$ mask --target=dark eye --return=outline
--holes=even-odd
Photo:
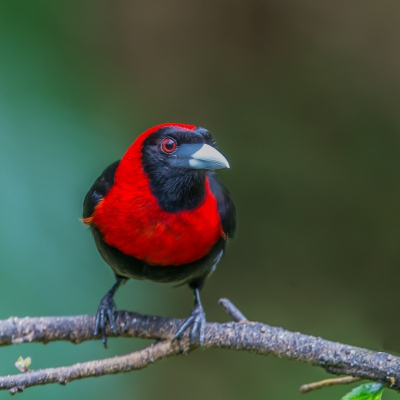
[[[162,150],[166,153],[171,153],[175,151],[177,146],[176,141],[170,138],[167,138],[162,141]]]

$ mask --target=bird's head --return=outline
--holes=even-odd
[[[140,163],[142,168],[149,180],[152,191],[163,208],[169,211],[176,211],[195,208],[203,200],[205,193],[205,178],[208,171],[223,168],[229,168],[229,164],[225,157],[218,151],[209,131],[201,127],[189,125],[171,123],[156,126],[147,130],[138,137],[121,160],[121,164],[131,164],[136,166]]]
[[[229,164],[225,157],[217,150],[214,142],[209,131],[201,127],[197,127],[189,125],[182,125],[170,124],[161,126],[161,127],[147,136],[143,143],[142,153],[143,157],[142,161],[144,169],[149,173],[154,168],[168,168],[172,172],[177,169],[207,170],[212,169],[229,168]]]

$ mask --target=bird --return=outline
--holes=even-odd
[[[215,142],[207,129],[194,125],[174,123],[168,123],[155,126],[140,134],[127,150],[121,159],[109,165],[95,181],[85,197],[83,207],[83,223],[89,226],[99,253],[115,274],[116,281],[100,302],[95,318],[94,337],[101,335],[102,344],[107,348],[106,324],[117,334],[114,312],[118,309],[113,298],[118,288],[129,279],[147,280],[164,283],[187,284],[194,294],[194,305],[189,316],[174,335],[173,340],[180,339],[189,328],[189,344],[204,346],[206,320],[200,297],[200,292],[206,279],[214,270],[224,254],[228,239],[234,238],[237,226],[235,205],[228,190],[216,175],[215,170],[230,167],[226,158],[217,150]]]

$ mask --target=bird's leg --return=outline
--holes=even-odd
[[[173,340],[179,339],[187,328],[191,326],[190,333],[190,344],[200,343],[198,344],[203,348],[205,337],[205,325],[206,321],[205,317],[205,313],[202,306],[200,298],[200,287],[193,287],[194,297],[194,306],[192,310],[190,315],[179,329],[177,333],[174,335]]]
[[[107,347],[106,324],[108,319],[110,327],[115,334],[117,334],[117,330],[115,322],[114,314],[116,307],[113,297],[120,285],[124,282],[124,278],[117,278],[117,280],[111,288],[102,299],[99,306],[96,315],[95,320],[94,337],[101,333],[102,341],[106,349]]]

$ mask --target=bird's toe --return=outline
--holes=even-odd
[[[98,308],[95,319],[94,336],[101,334],[102,342],[107,349],[107,337],[106,332],[107,322],[109,323],[110,327],[115,334],[117,334],[117,330],[115,320],[114,313],[116,310],[116,306],[114,301],[112,297],[107,293],[102,299]]]
[[[205,328],[206,320],[204,311],[201,306],[197,305],[193,309],[189,317],[185,321],[174,336],[173,339],[174,340],[181,338],[184,332],[190,327],[189,339],[192,346],[197,344],[202,347],[204,346],[205,334]]]

